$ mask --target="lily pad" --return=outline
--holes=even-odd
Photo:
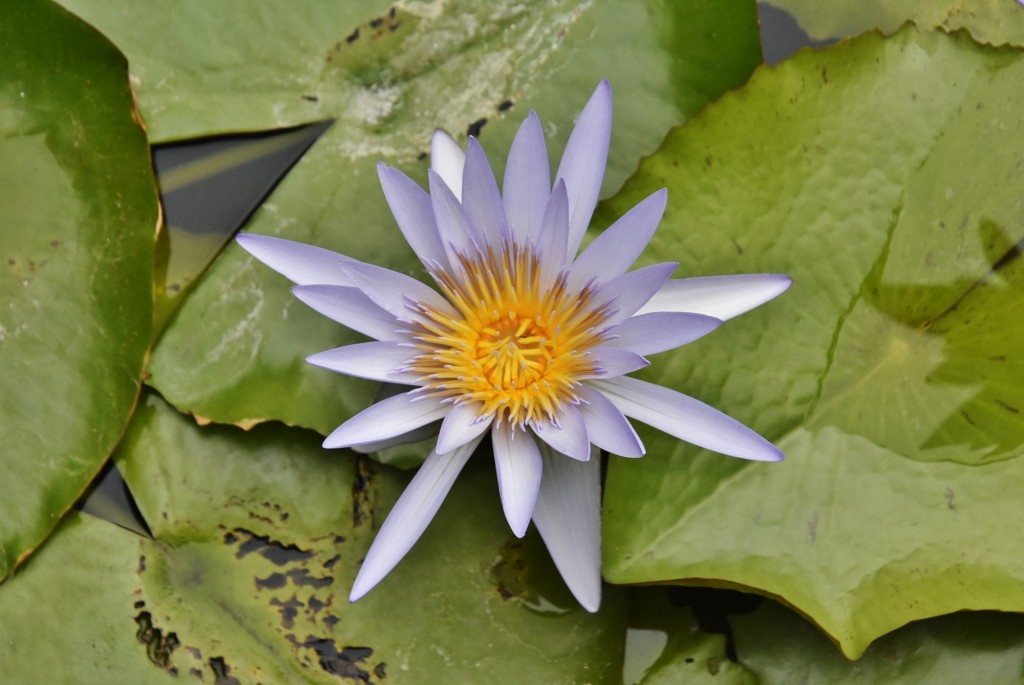
[[[0,594],[0,650],[6,675],[20,682],[110,682],[109,668],[118,666],[117,682],[301,682],[436,683],[440,675],[470,674],[487,682],[615,683],[620,677],[625,604],[621,593],[610,592],[600,613],[592,615],[578,606],[560,580],[537,534],[515,539],[504,523],[489,458],[470,463],[423,539],[384,582],[355,605],[346,596],[376,528],[409,476],[350,454],[322,451],[316,434],[273,424],[246,433],[232,427],[199,427],[151,394],[139,409],[116,459],[155,537],[151,540],[86,516],[75,518]],[[72,622],[60,611],[40,610],[37,599],[45,594],[52,605],[76,606]],[[68,653],[98,655],[88,659],[66,659]]]
[[[817,0],[771,0],[770,4],[790,12],[809,35],[818,40],[856,35],[876,28],[886,33],[894,32],[905,22],[912,21],[922,29],[939,28],[950,31],[967,29],[977,41],[998,45],[1009,44],[1024,47],[1024,7],[1015,1],[983,0],[832,0],[825,9]]]
[[[0,6],[0,41],[5,47],[0,73],[0,184],[7,199],[0,207],[0,354],[4,361],[0,381],[0,441],[4,446],[4,477],[0,486],[0,580],[41,543],[99,470],[122,433],[138,394],[149,339],[152,301],[152,247],[158,219],[157,199],[145,135],[136,117],[124,57],[103,36],[51,2],[34,0]]]
[[[762,685],[787,685],[791,683],[828,683],[836,685],[917,685],[921,683],[1020,683],[1021,664],[1024,659],[1024,616],[986,612],[968,612],[931,619],[910,625],[882,638],[870,647],[862,659],[853,665],[836,651],[826,637],[799,615],[772,602],[767,602],[752,614],[734,617],[732,625],[740,662],[754,673]]]
[[[566,140],[574,118],[599,80],[609,77],[615,91],[616,125],[605,190],[611,193],[634,170],[639,157],[657,146],[666,130],[727,89],[741,84],[760,60],[754,2],[721,3],[704,0],[639,6],[622,0],[482,3],[459,0],[444,3],[358,6],[319,1],[296,13],[291,3],[264,3],[259,10],[221,4],[168,9],[140,3],[76,0],[67,4],[116,39],[130,55],[143,113],[155,140],[281,126],[334,117],[335,124],[304,157],[254,217],[246,230],[312,243],[420,277],[426,276],[392,219],[377,181],[376,162],[381,159],[425,182],[426,154],[434,128],[447,128],[463,142],[470,131],[478,134],[499,172],[517,125],[532,107],[543,116],[554,162]],[[377,385],[311,367],[302,360],[312,353],[362,339],[295,302],[286,281],[232,246],[215,263],[181,308],[154,352],[151,383],[176,407],[213,421],[249,425],[272,418],[326,433],[371,402]],[[156,46],[149,37],[156,33],[167,37]]]
[[[908,28],[888,39],[873,34],[757,72],[747,85],[674,132],[605,210],[613,216],[656,188],[670,187],[665,223],[645,257],[651,261],[678,260],[685,275],[764,271],[789,273],[795,284],[787,295],[684,349],[655,360],[644,375],[710,402],[759,430],[782,448],[788,459],[777,465],[745,463],[698,450],[654,431],[641,432],[650,454],[640,461],[611,460],[605,500],[605,574],[619,583],[682,582],[745,587],[781,599],[816,622],[853,659],[874,639],[908,622],[968,608],[1024,611],[1023,529],[993,523],[1016,520],[1024,481],[1024,299],[1024,264],[1017,246],[1024,234],[1024,60],[1017,49],[978,46],[965,34],[921,33]]]

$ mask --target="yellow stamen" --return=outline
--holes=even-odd
[[[434,275],[444,294],[459,313],[457,320],[426,305],[422,309],[425,320],[413,324],[413,336],[421,353],[410,361],[406,368],[423,378],[425,396],[448,399],[454,403],[476,405],[480,418],[491,417],[521,425],[556,417],[563,404],[577,402],[578,378],[596,371],[587,351],[606,340],[600,325],[607,315],[606,306],[594,306],[594,291],[587,287],[579,293],[568,292],[565,274],[557,276],[552,283],[543,283],[539,259],[531,247],[506,242],[497,254],[493,247],[472,256],[459,254],[454,272],[438,271]]]

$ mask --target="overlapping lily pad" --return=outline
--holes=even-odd
[[[747,587],[780,598],[809,616],[854,658],[876,637],[914,620],[964,608],[1024,611],[1024,534],[1014,525],[1024,481],[1024,328],[1024,263],[1016,246],[1024,235],[1024,60],[1017,49],[978,46],[966,34],[922,33],[907,28],[889,40],[875,34],[758,72],[748,85],[675,132],[606,209],[612,215],[658,187],[669,186],[669,211],[646,259],[679,260],[686,275],[770,271],[788,272],[795,284],[787,295],[680,351],[655,360],[647,376],[709,401],[761,431],[785,450],[788,460],[778,465],[750,464],[697,450],[651,430],[641,434],[650,452],[643,461],[611,461],[605,503],[605,575],[614,582],[700,582]]]
[[[634,168],[639,157],[657,146],[666,130],[727,89],[741,84],[760,59],[754,2],[718,3],[702,0],[641,6],[620,0],[480,3],[464,1],[339,6],[334,2],[309,3],[299,12],[292,3],[262,3],[259,8],[196,5],[171,9],[130,2],[69,0],[68,5],[114,37],[130,56],[144,116],[155,140],[336,119],[335,125],[314,146],[254,218],[247,230],[310,242],[398,270],[424,275],[389,213],[375,175],[380,158],[425,180],[426,152],[433,129],[446,128],[464,142],[468,131],[477,133],[500,171],[515,128],[531,107],[541,114],[556,162],[579,109],[601,78],[610,78],[615,94],[616,123],[606,191],[614,191]],[[151,382],[177,407],[215,421],[248,424],[272,418],[326,432],[371,401],[376,386],[305,365],[306,355],[358,339],[293,300],[286,281],[236,249],[228,249],[187,300],[154,353]],[[148,26],[167,38],[154,46]]]
[[[963,613],[912,624],[882,638],[872,646],[861,660],[852,664],[834,649],[833,645],[812,625],[793,612],[766,601],[755,613],[733,617],[732,626],[740,662],[756,675],[761,685],[787,685],[791,683],[829,683],[835,685],[907,685],[973,682],[996,683],[1018,683],[1021,679],[1021,663],[1024,658],[1024,616],[989,612]]]
[[[834,0],[824,12],[821,3],[814,0],[770,0],[770,4],[786,10],[793,14],[802,28],[815,40],[851,36],[874,29],[888,33],[895,32],[905,21],[912,21],[922,29],[936,28],[952,31],[968,29],[977,41],[998,45],[1007,44],[1024,46],[1024,7],[1015,1],[985,0]]]
[[[580,609],[561,582],[538,536],[514,539],[502,515],[489,458],[471,464],[420,543],[381,586],[354,605],[347,601],[348,590],[373,534],[408,476],[350,455],[323,452],[315,434],[270,424],[247,433],[232,427],[199,427],[152,395],[141,408],[116,458],[156,539],[143,538],[87,516],[77,517],[0,594],[0,646],[6,676],[43,682],[108,682],[115,667],[118,682],[256,682],[437,682],[438,673],[494,682],[616,683],[620,677],[624,596],[610,591],[598,615]],[[66,604],[67,611],[39,610],[37,600],[44,593],[52,605]],[[65,654],[89,654],[95,658],[66,660]]]
[[[0,580],[42,541],[98,471],[119,438],[138,393],[151,322],[152,246],[159,216],[145,135],[135,116],[125,60],[113,45],[77,18],[45,0],[24,1],[0,6],[0,42],[5,48],[0,70],[0,184],[6,200],[0,204],[0,385],[0,442],[3,446],[4,477],[0,481]]]

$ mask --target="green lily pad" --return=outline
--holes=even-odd
[[[1024,47],[1024,7],[1014,0],[834,0],[825,6],[815,0],[771,0],[769,4],[789,11],[811,38],[821,40],[833,37],[853,36],[876,28],[886,33],[893,33],[905,22],[912,21],[921,29],[938,28],[950,31],[967,29],[978,41],[995,45],[1011,44]]]
[[[151,324],[153,239],[159,218],[146,138],[136,118],[124,58],[104,37],[50,1],[28,0],[0,6],[0,41],[5,47],[0,69],[0,184],[8,200],[0,204],[0,319],[0,441],[4,446],[4,477],[0,486],[0,580],[44,539],[98,471],[121,435],[138,394]]]
[[[966,608],[1024,611],[1024,571],[1019,562],[1024,532],[996,522],[1017,520],[1024,479],[1024,299],[1024,263],[1016,246],[1024,235],[1024,62],[1018,49],[979,47],[966,34],[920,33],[907,28],[887,40],[876,33],[757,72],[748,85],[671,134],[606,210],[612,216],[660,186],[670,187],[667,217],[645,257],[651,261],[680,260],[682,275],[784,271],[795,279],[791,292],[684,349],[657,359],[642,375],[703,399],[759,430],[783,449],[787,461],[772,465],[726,459],[647,429],[641,433],[650,453],[641,461],[611,460],[605,499],[605,574],[619,583],[684,582],[746,587],[783,600],[820,625],[850,658],[859,656],[873,639],[909,622]]]
[[[600,79],[609,77],[615,91],[616,124],[605,190],[611,193],[635,168],[638,157],[656,147],[666,130],[724,91],[743,82],[760,59],[754,2],[721,3],[704,0],[638,7],[623,0],[580,4],[574,1],[419,4],[366,7],[321,1],[296,14],[291,3],[262,4],[260,11],[226,9],[223,4],[175,8],[172,22],[163,7],[138,3],[79,0],[68,4],[121,43],[131,58],[143,114],[156,141],[240,129],[258,129],[328,118],[337,120],[270,197],[246,229],[315,244],[424,278],[422,268],[398,231],[379,187],[375,165],[380,158],[425,182],[426,152],[434,128],[447,128],[463,142],[469,129],[477,132],[499,172],[516,127],[531,107],[542,115],[555,162],[569,134],[573,120]],[[238,249],[229,248],[208,272],[171,323],[154,353],[151,382],[174,406],[213,421],[249,425],[271,418],[326,433],[372,401],[377,384],[342,377],[303,363],[310,353],[362,339],[298,304],[288,291],[289,283]],[[257,46],[264,59],[240,59]],[[149,37],[155,33],[168,37],[155,46]]]
[[[6,676],[18,682],[214,682],[333,683],[344,682],[433,683],[465,673],[487,682],[615,683],[621,671],[624,595],[610,591],[599,614],[591,614],[579,607],[561,582],[537,534],[515,539],[502,516],[491,463],[482,453],[472,461],[419,544],[379,586],[354,605],[346,600],[352,581],[375,531],[409,476],[350,454],[322,451],[316,434],[275,425],[261,426],[248,433],[229,427],[199,427],[151,394],[140,407],[116,459],[155,538],[147,539],[87,516],[77,517],[0,594],[0,651]],[[72,622],[55,606],[74,606]],[[89,659],[66,659],[67,654],[87,654]],[[40,610],[40,596],[48,597],[48,608]]]
[[[826,637],[799,615],[772,602],[767,602],[752,614],[733,617],[732,626],[740,662],[755,673],[761,685],[788,685],[792,683],[828,683],[836,685],[898,685],[978,683],[1021,683],[1021,664],[1024,659],[1024,616],[986,612],[963,613],[914,623],[882,638],[870,647],[862,659],[852,664],[836,651]]]

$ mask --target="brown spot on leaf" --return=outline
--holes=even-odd
[[[359,457],[356,462],[356,467],[352,487],[353,513],[353,526],[357,527],[366,523],[372,525],[374,490],[372,482],[375,474],[368,458]]]
[[[295,545],[287,545],[271,539],[267,536],[260,536],[250,531],[243,529],[237,529],[233,531],[249,538],[240,545],[235,556],[240,559],[251,553],[257,553],[278,566],[305,561],[313,556],[314,552],[301,549]]]
[[[1008,411],[1015,414],[1020,414],[1020,409],[1002,400],[996,399],[995,402]]]
[[[339,650],[337,644],[332,640],[310,635],[301,643],[293,639],[296,647],[312,649],[316,653],[319,665],[325,672],[343,678],[370,682],[370,673],[361,667],[365,665],[364,661],[373,655],[373,649],[369,647],[344,647]]]
[[[165,636],[162,630],[154,626],[150,612],[142,611],[133,618],[138,627],[136,634],[136,639],[146,646],[147,656],[152,663],[164,669],[169,670],[169,660],[172,653],[181,644],[174,632],[170,632]]]
[[[297,598],[294,594],[288,600],[281,601],[276,598],[271,598],[270,605],[278,607],[282,618],[282,626],[289,629],[294,627],[294,619],[297,615],[300,608],[304,606]]]
[[[287,578],[284,574],[278,573],[274,573],[263,579],[257,578],[254,580],[256,588],[259,590],[266,589],[279,589],[284,587],[287,582]]]
[[[487,122],[487,118],[480,118],[469,125],[467,129],[467,136],[475,137],[479,137],[483,127]]]
[[[212,657],[209,662],[210,667],[214,674],[215,678],[214,685],[241,685],[240,681],[230,675],[231,668],[225,662],[224,657]]]

